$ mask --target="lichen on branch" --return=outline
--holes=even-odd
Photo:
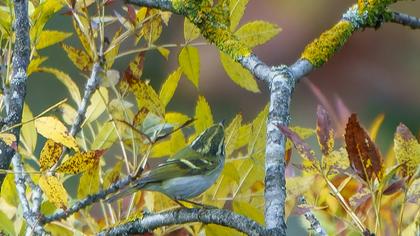
[[[342,20],[330,29],[321,34],[321,36],[306,46],[301,56],[302,59],[306,59],[313,65],[318,68],[327,62],[344,44],[351,36],[355,29],[351,23],[347,21]]]

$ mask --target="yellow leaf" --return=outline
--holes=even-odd
[[[261,45],[265,43],[277,35],[281,30],[277,25],[273,24],[263,21],[254,21],[246,24],[236,31],[235,34],[240,41],[249,47],[252,48],[256,46]]]
[[[63,41],[72,35],[72,33],[63,32],[59,31],[43,30],[40,34],[37,41],[36,45],[36,49],[39,50],[53,45]]]
[[[109,98],[108,91],[107,89],[103,87],[98,87],[100,88],[96,90],[92,96],[90,100],[90,104],[87,109],[85,117],[85,123],[89,124],[90,123],[98,119],[101,114],[106,110],[106,107],[108,103]]]
[[[369,130],[370,138],[371,136],[372,141],[375,141],[380,128],[383,122],[385,117],[383,113],[381,113],[376,117],[372,123],[372,124]]]
[[[77,194],[78,199],[82,199],[86,197],[91,194],[97,193],[99,190],[100,183],[99,176],[99,162],[87,171],[82,174],[80,178]]]
[[[114,125],[110,122],[106,122],[99,131],[96,135],[94,140],[91,146],[92,149],[109,149],[118,138]]]
[[[11,146],[15,141],[16,143],[16,139],[15,135],[8,133],[0,133],[0,140],[1,140],[9,146]]]
[[[170,139],[159,142],[157,144],[153,145],[152,149],[151,156],[157,158],[168,156],[171,156],[176,153],[187,145],[183,134],[181,130],[176,132],[172,133]]]
[[[225,227],[218,225],[213,224],[209,224],[204,226],[205,228],[205,235],[208,236],[215,236],[226,235],[233,236],[241,236],[246,235],[233,229],[226,227]]]
[[[77,115],[77,111],[71,106],[66,103],[65,103],[61,105],[60,104],[60,109],[62,113],[63,120],[66,124],[71,125],[73,124],[75,119]]]
[[[234,202],[233,200],[233,208],[234,212],[235,212],[248,217],[256,221],[261,224],[264,224],[264,218],[263,209],[261,208],[257,208],[251,205],[250,203],[242,201],[235,200]]]
[[[417,140],[410,131],[404,124],[400,124],[397,128],[394,139],[394,151],[397,159],[400,164],[402,164],[401,173],[403,177],[409,177],[413,176],[416,170],[420,164],[420,145]]]
[[[45,1],[37,7],[36,6],[35,10],[31,16],[31,20],[30,37],[32,41],[37,39],[42,31],[42,30],[49,19],[57,12],[63,7],[64,1],[58,0],[47,0],[49,1]]]
[[[211,109],[205,98],[203,96],[199,96],[197,102],[195,110],[195,118],[197,119],[194,123],[194,125],[195,131],[197,135],[212,125],[213,125],[213,118],[212,114]]]
[[[67,197],[68,195],[64,187],[57,177],[53,176],[41,176],[39,180],[39,185],[40,187],[46,195],[49,201],[54,204],[57,208],[66,209],[68,204],[68,200]]]
[[[32,74],[32,73],[37,71],[39,66],[45,61],[49,58],[46,57],[37,57],[31,60],[29,65],[27,71],[28,76]]]
[[[234,82],[241,87],[255,93],[260,92],[256,81],[250,72],[242,67],[242,65],[232,60],[229,56],[224,53],[220,53],[220,59],[223,66],[226,72],[232,80]]]
[[[266,132],[266,125],[268,114],[268,105],[265,106],[265,107],[257,116],[252,122],[250,140],[249,139],[248,150],[248,154],[256,159],[263,159],[265,155]]]
[[[350,165],[348,157],[347,150],[343,147],[338,150],[336,150],[332,151],[329,155],[325,156],[324,155],[322,159],[323,169],[327,172],[325,173],[332,174],[337,173],[337,171],[347,169]]]
[[[245,9],[249,1],[250,0],[229,0],[230,20],[230,24],[231,22],[230,28],[232,32],[235,30],[241,19],[244,14]]]
[[[105,175],[104,179],[103,188],[108,188],[108,187],[119,179],[122,167],[123,162],[122,161],[118,161],[113,167],[113,168],[108,170]]]
[[[180,125],[184,124],[186,124],[184,123],[191,119],[188,116],[181,113],[175,112],[169,112],[165,114],[165,121],[168,123],[180,126]]]
[[[172,98],[177,87],[181,76],[182,72],[181,68],[179,68],[170,74],[163,84],[159,94],[160,101],[161,101],[165,108]]]
[[[237,140],[235,146],[235,150],[240,148],[249,143],[250,136],[251,132],[251,124],[244,124],[246,125],[242,125],[239,129]]]
[[[99,157],[103,155],[104,151],[105,150],[93,150],[95,151],[79,152],[78,152],[71,156],[67,158],[67,160],[62,163],[57,169],[57,172],[69,174],[75,174],[83,172],[92,168],[96,166],[99,162]]]
[[[200,30],[193,24],[187,19],[189,18],[185,18],[184,21],[184,38],[186,42],[189,42],[199,37],[200,35]]]
[[[38,118],[35,122],[35,126],[37,130],[38,133],[45,137],[45,138],[54,140],[57,143],[63,144],[65,146],[73,149],[77,151],[79,150],[75,139],[68,133],[67,129],[57,118],[50,116],[45,116],[47,117],[42,117]]]
[[[157,49],[162,56],[163,56],[167,61],[170,53],[170,51],[166,48],[162,47],[158,47]]]
[[[162,19],[160,16],[160,11],[155,9],[149,9],[147,12],[146,17],[152,17],[148,21],[144,22],[141,32],[145,40],[150,44],[154,43],[160,36],[162,31]]]
[[[80,42],[87,53],[92,59],[93,55],[90,44],[89,39],[86,35],[87,32],[82,31],[82,30],[79,25],[73,17],[73,27],[78,37]],[[84,30],[88,28],[89,26],[89,22],[83,17],[81,17],[80,20],[83,26],[82,26]]]
[[[16,185],[14,181],[14,174],[7,174],[1,187],[1,197],[9,204],[16,207],[19,205],[19,199],[17,194]]]
[[[8,37],[10,36],[10,32],[12,31],[11,19],[10,15],[8,11],[3,11],[1,8],[0,10],[0,33],[3,34]]]
[[[53,75],[65,86],[70,94],[71,98],[77,103],[75,104],[80,104],[81,100],[81,97],[79,89],[76,83],[72,80],[70,76],[64,72],[54,68],[42,67],[37,69],[39,70],[38,71],[52,74]]]
[[[21,130],[21,132],[22,138],[25,143],[25,147],[27,147],[29,152],[33,152],[35,150],[37,142],[37,135],[35,127],[34,121],[33,121],[23,124]],[[28,121],[33,119],[33,116],[28,105],[24,103],[22,119],[23,122]]]
[[[106,64],[106,69],[111,69],[113,64],[114,64],[115,58],[118,54],[120,46],[120,44],[116,44],[114,48],[113,48],[105,54]],[[122,29],[121,27],[114,35],[114,36],[111,43],[116,41],[119,36],[121,35]]]
[[[80,70],[85,72],[90,71],[91,68],[93,63],[92,60],[89,55],[85,52],[81,50],[71,46],[64,44],[62,44],[62,48],[65,50],[67,55],[74,65]]]
[[[287,199],[294,199],[298,196],[308,191],[312,186],[312,184],[314,180],[314,176],[310,176],[306,176],[290,177],[286,179]]]
[[[62,145],[59,144],[50,139],[48,139],[45,143],[43,148],[40,153],[40,160],[39,158],[40,165],[40,169],[43,171],[47,170],[53,166],[58,160],[60,157],[62,153]]]
[[[0,211],[0,223],[1,221],[0,227],[0,231],[2,234],[3,235],[16,235],[14,225],[14,221],[16,220],[12,221],[3,211]]]
[[[179,64],[181,67],[183,71],[189,80],[198,88],[199,81],[200,67],[200,62],[198,49],[194,47],[190,46],[185,46],[181,51],[178,58],[179,62]]]
[[[242,119],[242,115],[240,114],[239,114],[235,116],[235,117],[227,127],[225,130],[225,147],[226,157],[230,157],[230,156],[233,152],[235,150],[236,142],[238,138],[239,130],[241,126]]]

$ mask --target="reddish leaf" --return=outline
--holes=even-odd
[[[301,156],[311,161],[315,164],[316,163],[314,153],[311,149],[308,144],[303,141],[298,135],[286,126],[282,125],[278,125],[278,127],[283,134],[292,141],[295,147],[298,151]]]
[[[323,107],[324,106],[319,105],[317,109],[317,135],[318,141],[320,145],[322,153],[326,156],[330,154],[333,150],[334,146],[334,130],[333,130],[331,125],[331,121],[327,112]]]
[[[292,149],[288,149],[287,151],[286,149],[285,158],[286,166],[288,166],[290,162],[292,154]]]
[[[136,13],[132,5],[127,4],[126,7],[127,5],[127,17],[130,22],[134,25],[136,24]]]
[[[388,186],[383,192],[384,195],[391,195],[397,192],[401,189],[402,189],[405,183],[405,179],[399,179]]]
[[[376,176],[376,178],[381,179],[383,175],[383,160],[375,144],[371,139],[368,134],[360,125],[357,118],[357,114],[352,114],[350,117],[346,127],[345,134],[345,138],[346,148],[351,166],[360,177],[366,181],[373,180]]]

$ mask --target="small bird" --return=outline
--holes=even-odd
[[[142,177],[136,181],[129,187],[125,189],[108,199],[107,202],[111,202],[139,190],[148,190],[161,192],[179,203],[178,200],[186,201],[199,195],[208,189],[217,179],[221,173],[224,165],[225,154],[224,135],[224,127],[222,123],[218,123],[208,128],[192,141],[192,143],[181,150],[161,164],[147,173]]]

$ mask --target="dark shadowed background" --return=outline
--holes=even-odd
[[[369,29],[355,33],[344,47],[328,63],[305,78],[320,88],[332,103],[335,96],[340,97],[352,112],[357,112],[366,128],[379,113],[385,113],[385,122],[379,133],[378,142],[383,153],[391,146],[394,130],[399,122],[404,122],[414,133],[419,134],[420,118],[420,30],[415,30],[388,22],[377,30]],[[336,23],[347,8],[356,2],[355,0],[287,0],[251,0],[241,24],[253,20],[265,20],[279,25],[283,30],[276,38],[264,45],[256,48],[254,52],[268,64],[290,64],[298,59],[305,45]],[[218,50],[213,46],[200,46],[201,67],[199,89],[195,90],[191,82],[183,78],[173,100],[170,104],[168,110],[174,110],[193,115],[195,102],[199,94],[204,95],[210,104],[216,121],[224,119],[229,120],[238,112],[242,112],[246,120],[251,120],[264,106],[268,101],[268,95],[263,85],[259,85],[263,93],[254,94],[238,87],[227,76],[218,58]],[[64,87],[58,82],[45,74],[35,74],[30,79],[27,100],[36,114],[66,96]],[[292,124],[307,127],[314,127],[316,108],[318,101],[305,82],[301,82],[296,88],[292,103]],[[163,79],[178,66],[177,59],[179,49],[174,48],[167,62],[155,51],[148,52],[144,72],[144,78],[149,79],[155,88],[159,89]],[[84,86],[85,78],[80,75],[59,46],[54,46],[39,53],[49,57],[47,65],[57,67],[69,73],[80,86]],[[183,43],[183,18],[174,15],[168,27],[164,27],[164,34],[156,44]],[[420,17],[420,1],[404,1],[392,6],[392,9]],[[47,27],[72,32],[71,17],[59,15],[50,21]],[[131,57],[125,57],[116,61],[114,68],[121,71],[125,69]],[[119,51],[133,50],[133,43],[126,43]],[[115,30],[115,26],[106,33],[111,39]],[[74,35],[68,43],[79,45]],[[121,12],[120,6],[115,6],[115,10]]]

